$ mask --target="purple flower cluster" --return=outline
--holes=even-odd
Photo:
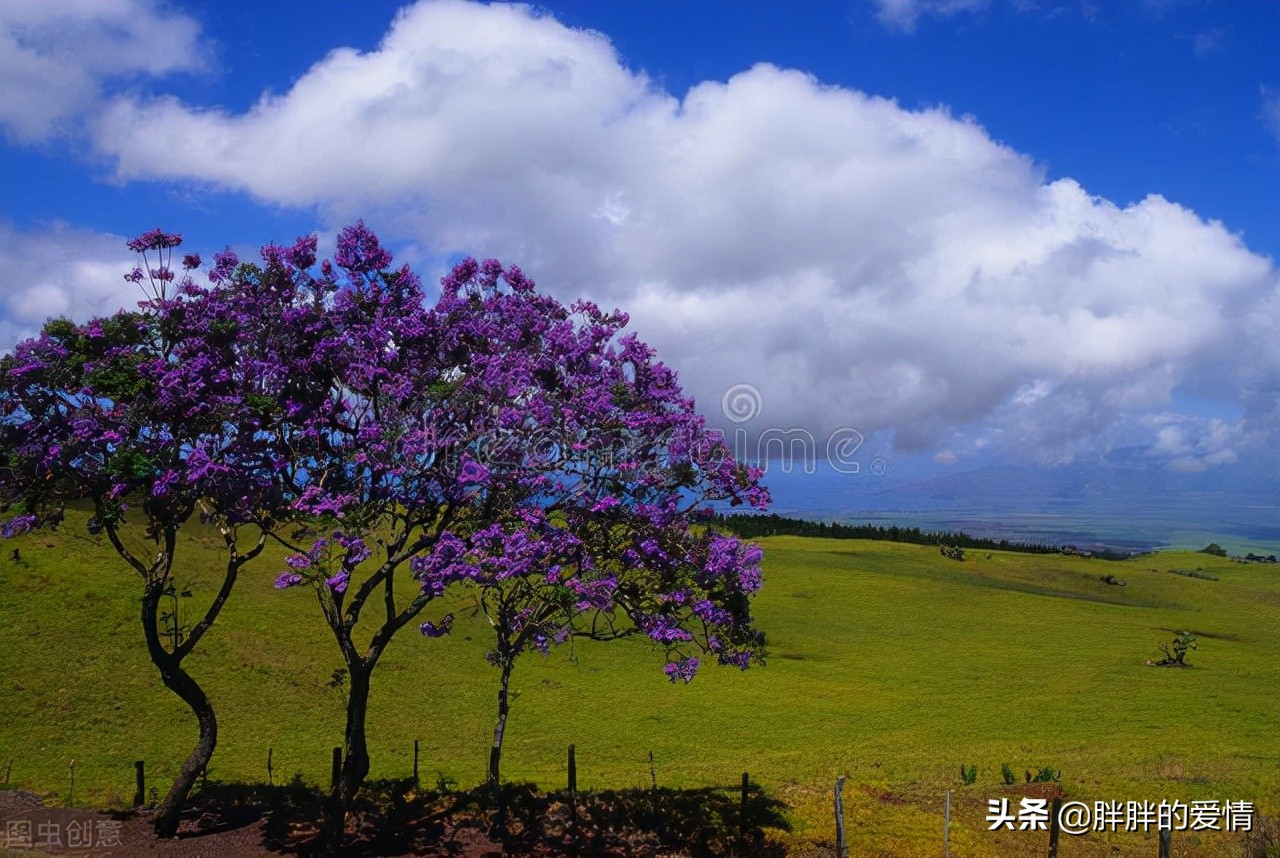
[[[165,233],[162,229],[157,228],[140,235],[128,241],[127,245],[129,249],[140,253],[150,250],[158,250],[174,248],[182,244],[182,238],[180,234]]]
[[[444,616],[439,623],[434,623],[429,621],[421,623],[420,628],[421,634],[427,637],[438,638],[447,634],[451,631],[454,619],[454,615],[450,613]]]
[[[29,532],[33,528],[38,518],[33,514],[21,514],[3,522],[0,526],[0,535],[7,539]]]
[[[392,260],[392,255],[382,247],[377,237],[360,221],[355,225],[344,228],[339,234],[334,262],[340,267],[355,275],[375,273],[388,267]],[[314,260],[314,243],[312,249],[312,263]]]
[[[656,643],[667,644],[692,641],[694,639],[692,634],[681,626],[675,618],[661,615],[642,615],[637,616],[638,624],[644,634]]]
[[[681,681],[687,684],[692,681],[700,665],[699,660],[695,657],[681,658],[674,662],[667,662],[664,666],[664,671],[672,683]]]

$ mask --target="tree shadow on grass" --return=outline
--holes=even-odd
[[[783,848],[766,840],[763,828],[788,830],[783,804],[752,785],[744,809],[738,789],[636,789],[589,792],[540,792],[533,783],[504,784],[501,795],[506,831],[498,827],[494,792],[485,786],[466,791],[415,789],[412,779],[374,781],[363,787],[350,814],[341,854],[355,856],[418,855],[441,856],[523,855],[650,856],[676,849],[693,856],[784,855]],[[182,837],[205,840],[215,847],[220,835],[260,825],[262,848],[277,853],[309,856],[325,854],[321,824],[327,795],[296,780],[288,785],[277,786],[209,781],[193,797],[184,818]]]

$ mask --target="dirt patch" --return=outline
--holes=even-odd
[[[909,804],[908,799],[902,796],[886,790],[881,790],[871,786],[863,785],[862,790],[877,801],[883,804],[898,806]]]
[[[550,856],[571,854],[660,858],[684,854],[781,856],[784,850],[766,837],[765,829],[788,829],[780,803],[752,785],[744,807],[736,788],[630,790],[569,794],[545,794],[528,785],[503,785],[505,833],[498,826],[492,793],[485,789],[462,792],[418,792],[409,781],[371,783],[348,816],[342,856],[460,856],[464,858],[510,855]],[[271,786],[210,783],[192,797],[175,839],[157,840],[152,829],[154,810],[112,812],[44,807],[38,795],[16,790],[0,791],[0,818],[42,820],[49,815],[73,817],[93,831],[100,823],[114,838],[102,856],[161,856],[165,858],[205,858],[325,854],[321,825],[325,796],[302,785]],[[61,849],[26,849],[21,855],[84,854]],[[9,856],[0,843],[0,856]]]

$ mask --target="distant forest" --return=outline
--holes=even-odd
[[[722,528],[744,538],[785,535],[841,539],[871,539],[925,545],[936,545],[965,549],[1009,551],[1040,554],[1062,553],[1087,555],[1104,559],[1126,559],[1137,553],[1104,549],[1084,552],[1071,546],[1058,546],[974,537],[962,532],[924,531],[917,527],[879,526],[868,524],[857,525],[819,522],[790,518],[774,514],[734,514],[715,516],[715,522]]]

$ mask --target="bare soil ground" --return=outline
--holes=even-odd
[[[778,803],[760,794],[749,798],[745,834],[739,797],[715,790],[641,790],[569,795],[541,794],[528,785],[504,786],[505,836],[495,826],[496,815],[489,792],[416,793],[403,783],[381,783],[362,793],[358,806],[348,815],[345,840],[340,853],[345,856],[455,856],[459,858],[511,855],[627,856],[633,858],[716,855],[768,855],[778,850],[765,842],[759,826],[785,826]],[[38,795],[20,790],[0,790],[0,821],[30,820],[29,832],[43,831],[47,844],[6,849],[0,840],[0,856],[29,856],[33,854],[188,858],[327,854],[320,834],[324,798],[306,787],[272,787],[210,783],[193,796],[175,839],[157,839],[152,830],[152,809],[120,811],[46,808]],[[47,845],[48,832],[74,824],[111,832],[111,841],[88,850]]]

